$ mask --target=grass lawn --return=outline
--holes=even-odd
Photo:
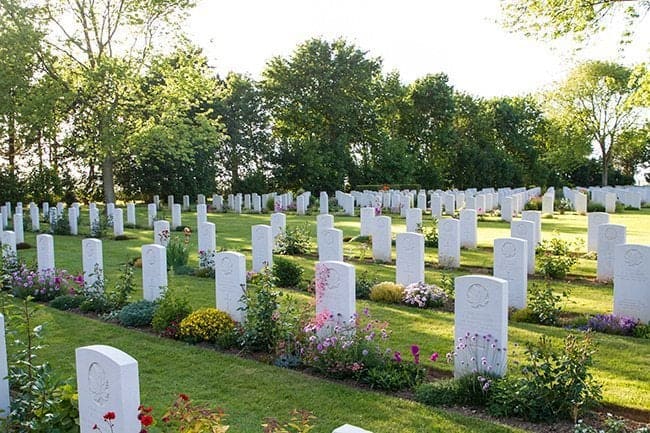
[[[286,418],[292,409],[312,410],[319,419],[318,432],[329,432],[335,427],[346,422],[378,432],[443,431],[511,431],[502,427],[464,417],[430,409],[408,401],[317,379],[298,373],[160,338],[47,308],[41,313],[49,325],[46,355],[66,376],[73,373],[74,347],[91,344],[109,344],[124,350],[140,362],[142,401],[160,408],[168,404],[178,392],[186,392],[196,399],[213,401],[225,408],[233,432],[260,431],[259,424],[264,416]],[[603,385],[603,396],[606,403],[647,411],[650,420],[650,340],[597,334],[598,352],[595,358],[594,375]],[[369,307],[374,317],[390,322],[393,333],[390,343],[393,349],[408,353],[411,344],[420,344],[424,353],[436,351],[443,355],[453,347],[453,313],[358,301],[357,308]],[[612,311],[612,285],[594,283],[596,261],[582,258],[566,281],[553,283],[554,291],[561,292],[569,288],[571,294],[564,306],[565,310],[579,314],[608,313]],[[253,224],[269,224],[270,215],[226,214],[209,214],[209,220],[217,225],[217,248],[244,252],[250,264],[250,232]],[[479,222],[479,248],[461,253],[462,269],[454,271],[454,275],[473,273],[491,274],[492,258],[491,246],[494,238],[510,236],[509,224],[488,216]],[[153,231],[143,229],[126,229],[131,240],[119,241],[105,238],[103,246],[105,273],[110,283],[115,281],[121,264],[139,256],[141,244],[153,242]],[[586,216],[572,214],[556,215],[552,219],[542,218],[543,239],[550,239],[557,230],[565,240],[584,241],[578,252],[586,252]],[[347,243],[344,248],[346,259],[357,266],[357,274],[366,271],[376,279],[394,281],[395,265],[371,263],[371,253],[358,243]],[[627,243],[650,244],[650,208],[612,215],[610,221],[627,227]],[[514,346],[536,341],[543,334],[560,338],[568,334],[568,330],[521,323],[511,323],[509,327],[510,351],[515,360],[523,354]],[[215,305],[214,280],[169,274],[169,285],[187,287],[194,307]],[[81,271],[81,237],[55,236],[56,266],[74,272]],[[426,282],[438,283],[444,271],[437,267],[437,250],[426,248]],[[335,227],[343,230],[346,237],[359,234],[359,218],[336,215]],[[290,258],[305,268],[305,278],[312,278],[316,256],[315,242],[311,255]],[[289,213],[286,225],[308,224],[315,241],[315,215],[300,217]],[[192,234],[190,265],[197,266],[197,237]],[[196,232],[196,213],[183,213],[184,222]],[[405,220],[393,215],[393,232],[405,231]],[[20,256],[28,261],[35,260],[35,248],[19,251]],[[306,304],[312,299],[310,294],[286,291]],[[87,209],[82,209],[81,231],[87,231]],[[146,208],[138,207],[138,221],[146,223]],[[453,366],[437,361],[435,368],[451,371]],[[26,242],[35,245],[35,234],[26,233]],[[139,268],[136,273],[137,285],[142,284]],[[542,279],[530,279],[529,283],[542,283]],[[139,299],[143,296],[140,290],[132,298]],[[170,217],[168,210],[158,217]]]

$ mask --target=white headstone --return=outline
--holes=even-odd
[[[460,211],[459,223],[460,225],[460,244],[461,248],[465,248],[472,249],[477,247],[477,211],[473,209],[464,209]]]
[[[6,337],[4,316],[0,313],[0,418],[6,418],[10,411],[10,397],[8,375],[8,365],[6,345]]]
[[[602,224],[609,224],[609,214],[602,212],[593,212],[587,214],[588,222],[587,249],[588,252],[596,252],[598,249],[598,226]]]
[[[245,194],[244,197],[244,209],[246,210],[250,210],[251,208],[251,195],[249,194]]]
[[[149,204],[148,205],[148,227],[153,227],[153,224],[156,219],[157,215],[157,207],[155,203],[151,203]]]
[[[419,232],[422,226],[422,208],[411,208],[406,211],[406,231],[415,233]]]
[[[337,261],[325,261],[316,263],[316,312],[317,316],[323,318],[325,323],[319,332],[322,337],[331,334],[335,326],[349,326],[354,324],[356,311],[355,282],[355,267],[349,264]]]
[[[212,200],[212,206],[215,212],[222,212],[223,210],[223,199],[222,195],[214,194]]]
[[[372,229],[374,221],[375,215],[375,209],[372,207],[364,207],[360,209],[360,236],[370,236],[372,233]]]
[[[501,203],[501,220],[505,221],[510,222],[512,221],[513,209],[513,201],[512,197],[504,197]]]
[[[508,306],[507,281],[499,278],[483,276],[468,275],[455,278],[455,310],[454,315],[455,325],[454,334],[456,345],[462,342],[466,342],[467,348],[456,348],[457,355],[454,361],[454,377],[461,377],[475,372],[482,373],[489,373],[501,376],[505,375],[507,358],[505,349],[508,344]],[[485,359],[486,363],[481,362]]]
[[[324,229],[319,232],[318,241],[318,247],[319,261],[343,261],[343,231],[338,229],[330,228],[332,229]]]
[[[508,281],[508,306],[521,309],[526,307],[527,293],[527,262],[528,256],[527,241],[515,238],[500,238],[494,240],[494,276],[502,279]]]
[[[298,215],[305,215],[306,211],[306,209],[305,196],[301,195],[299,195],[296,199],[296,211]]]
[[[70,234],[73,235],[78,235],[78,208],[74,207],[72,207],[68,209],[68,221],[70,229]]]
[[[39,231],[40,229],[40,219],[39,208],[34,203],[30,203],[29,210],[30,208],[30,215],[32,231]]]
[[[198,248],[199,252],[203,251],[204,254],[208,254],[213,255],[216,253],[216,224],[209,222],[203,222],[198,225]]]
[[[127,354],[113,347],[101,345],[78,347],[75,352],[76,356],[76,367],[79,413],[80,433],[96,433],[98,427],[105,431],[110,431],[114,433],[131,433],[140,431],[141,425],[138,419],[138,408],[140,404],[140,394],[137,361]],[[116,413],[115,419],[111,421],[112,429],[104,422],[104,415],[109,411]]]
[[[529,275],[533,275],[535,272],[535,255],[536,249],[535,234],[536,228],[534,222],[530,221],[519,220],[519,221],[511,221],[511,237],[527,241],[527,270]]]
[[[15,233],[16,239],[16,244],[20,244],[25,242],[24,236],[23,213],[15,213],[13,220],[13,228]]]
[[[442,199],[440,195],[436,194],[434,194],[433,196],[432,194],[431,205],[431,212],[432,216],[439,219],[442,215]]]
[[[341,426],[332,431],[332,433],[372,433],[372,432],[349,424],[345,424]]]
[[[443,218],[438,221],[438,262],[440,266],[448,268],[456,268],[460,266],[460,224],[458,220],[451,218]]]
[[[443,196],[443,202],[446,216],[447,215],[453,215],[456,209],[455,204],[456,197],[454,194],[446,193]]]
[[[650,246],[646,245],[623,244],[615,246],[614,285],[614,302],[613,313],[619,316],[626,316],[641,320],[642,323],[650,323]]]
[[[372,247],[373,259],[378,262],[391,262],[391,256],[392,243],[391,234],[391,218],[387,216],[379,216],[375,218],[374,227],[372,235]]]
[[[158,220],[154,222],[154,243],[165,247],[168,245],[171,235],[169,222],[164,220]]]
[[[320,214],[328,214],[329,212],[328,203],[329,205],[329,198],[327,193],[325,192],[320,192],[319,201],[319,210]]]
[[[197,204],[196,208],[197,216],[197,227],[200,223],[204,222],[207,222],[207,206],[204,204]]]
[[[168,195],[167,200],[167,207],[171,210],[174,204],[174,196],[172,195]]]
[[[114,235],[115,237],[124,235],[123,209],[118,208],[114,210],[113,219],[113,227]]]
[[[42,274],[42,273],[46,271],[55,269],[54,252],[54,239],[51,235],[47,234],[41,234],[36,236],[37,250],[37,264],[38,272]]]
[[[206,199],[204,194],[198,194],[197,197],[197,204],[206,204]]]
[[[216,297],[216,308],[227,313],[237,322],[242,322],[245,318],[244,312],[239,309],[245,305],[240,301],[246,287],[246,260],[243,254],[235,252],[221,252],[216,254],[215,263]]]
[[[136,219],[135,204],[133,203],[127,203],[127,223],[131,226],[135,226],[136,224]]]
[[[261,196],[253,192],[252,197],[252,211],[255,213],[261,213],[262,209],[262,203]]]
[[[103,262],[102,241],[98,239],[90,238],[82,240],[82,260],[84,279],[84,284],[86,288],[90,288],[98,282],[103,280]]]
[[[581,192],[577,191],[575,191],[574,196],[574,205],[575,211],[579,214],[583,215],[587,213],[587,196]]]
[[[542,198],[542,214],[550,214],[552,215],[554,211],[554,195],[551,195],[547,193]]]
[[[626,227],[622,225],[610,224],[602,224],[598,226],[597,272],[597,280],[602,282],[611,281],[614,276],[614,257],[616,245],[626,244]]]
[[[113,203],[107,203],[106,206],[106,213],[107,217],[111,218],[113,217],[113,213],[115,209],[115,204]]]
[[[615,213],[616,209],[616,203],[617,197],[615,193],[605,193],[605,204],[606,212],[609,213]]]
[[[273,243],[272,230],[269,225],[255,225],[251,227],[252,235],[252,272],[261,272],[265,267],[272,268],[273,264]]]
[[[417,233],[399,233],[396,237],[396,282],[405,286],[413,283],[424,282],[424,236]]]
[[[183,195],[183,205],[182,207],[184,211],[186,211],[190,209],[190,199],[189,195]]]
[[[153,202],[156,206],[156,208],[160,208],[160,199],[159,195],[154,195],[153,198]]]
[[[280,235],[284,233],[286,229],[286,215],[280,212],[271,214],[270,221],[271,228],[272,228],[273,242],[274,248],[277,244],[277,239]]]
[[[542,242],[542,221],[541,217],[542,215],[541,211],[529,210],[522,212],[522,220],[529,221],[535,223],[535,246]]]
[[[2,254],[2,258],[7,259],[16,258],[17,254],[16,241],[15,231],[1,231]]]
[[[143,291],[143,298],[153,302],[161,296],[161,288],[168,287],[167,272],[166,247],[156,244],[148,244],[142,246],[142,269]]]
[[[172,204],[171,209],[171,215],[172,219],[171,224],[171,229],[174,230],[182,225],[181,209],[181,205],[179,204]]]

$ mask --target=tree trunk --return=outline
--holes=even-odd
[[[114,179],[113,166],[113,159],[110,155],[105,157],[102,163],[102,180],[104,196],[104,203],[115,203]]]
[[[608,163],[605,161],[603,161],[602,181],[601,180],[602,186],[607,186],[608,184]]]

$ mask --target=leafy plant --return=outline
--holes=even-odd
[[[418,231],[423,234],[425,247],[436,248],[438,247],[439,238],[438,237],[438,228],[437,226],[438,222],[436,218],[432,218],[429,226],[423,225],[419,225]]]
[[[274,261],[272,270],[273,274],[273,281],[277,286],[287,288],[298,288],[302,281],[302,276],[304,271],[301,266],[289,260],[277,258]]]
[[[527,309],[531,311],[531,317],[533,322],[545,325],[557,325],[562,309],[561,303],[563,299],[568,297],[569,293],[565,291],[560,294],[554,292],[550,283],[546,282],[545,284],[541,284],[533,283],[529,290],[529,296]]]
[[[275,252],[284,255],[294,255],[305,254],[311,249],[311,240],[308,223],[301,226],[289,227],[277,237]]]
[[[136,302],[128,304],[119,311],[117,315],[119,321],[122,325],[130,327],[139,327],[151,325],[152,318],[157,305],[147,300],[141,300]]]
[[[266,418],[264,423],[262,425],[264,433],[310,433],[313,429],[312,422],[315,418],[311,412],[296,410],[292,412],[290,421],[281,423],[281,422],[274,418]]]
[[[563,347],[556,347],[548,336],[541,336],[537,344],[528,344],[525,352],[527,360],[521,366],[519,376],[496,382],[488,407],[493,414],[501,416],[519,416],[531,421],[553,421],[559,419],[571,419],[575,422],[580,415],[598,403],[601,397],[601,386],[594,380],[590,371],[595,350],[590,332],[579,335],[570,334],[565,338]]]
[[[243,304],[242,310],[246,314],[246,319],[242,325],[242,331],[240,337],[240,342],[243,347],[253,351],[272,352],[279,340],[281,330],[278,298],[283,294],[275,288],[273,277],[267,267],[261,272],[253,275],[251,282],[247,285],[241,300]]]
[[[582,420],[578,420],[574,426],[573,433],[650,433],[650,427],[646,426],[637,428],[633,430],[627,427],[623,419],[617,419],[608,413],[604,422],[604,428],[598,428],[587,425]]]
[[[231,317],[226,313],[215,308],[202,308],[193,312],[181,321],[180,326],[180,337],[192,342],[198,342],[202,341],[215,343],[222,347],[227,347],[231,346],[234,338],[235,327],[235,323]]]
[[[186,226],[183,230],[184,235],[182,239],[180,236],[169,236],[168,242],[166,248],[167,260],[167,264],[173,269],[175,274],[187,274],[189,255],[189,244],[191,232]]]
[[[404,296],[404,291],[405,289],[403,285],[390,282],[382,282],[373,286],[371,289],[369,298],[373,301],[379,302],[394,303],[402,303]]]
[[[57,235],[71,235],[71,228],[68,219],[61,214],[57,214],[56,218],[53,219],[50,228],[50,233]]]
[[[5,421],[6,431],[19,433],[27,431],[41,433],[59,432],[64,433],[71,433],[79,431],[75,421],[78,417],[77,402],[71,378],[64,380],[56,376],[47,362],[39,363],[38,351],[42,348],[43,326],[34,324],[35,311],[29,297],[16,306],[4,297],[3,302],[3,311],[8,320],[8,332],[12,336],[6,340],[14,347],[8,352],[12,355],[8,358],[9,382],[12,390],[11,407],[11,414]]]
[[[91,287],[84,288],[81,292],[83,299],[79,307],[81,311],[88,312],[95,312],[99,314],[105,314],[117,311],[124,307],[127,304],[129,295],[135,291],[134,272],[132,264],[128,263],[123,265],[121,274],[118,279],[113,291],[105,291],[106,281],[101,274]]]
[[[76,295],[60,295],[53,299],[49,304],[52,307],[61,310],[70,310],[76,308],[78,308],[83,300],[83,297]]]
[[[178,338],[180,324],[192,311],[189,301],[186,296],[186,292],[182,292],[178,289],[169,288],[163,291],[162,295],[157,301],[157,307],[154,312],[151,322],[154,331],[164,336],[171,338]]]
[[[355,295],[357,299],[369,299],[371,288],[379,282],[370,276],[370,274],[368,271],[364,271],[356,276],[356,280],[355,291]]]
[[[9,284],[12,289],[14,295],[23,299],[30,297],[38,301],[49,301],[62,294],[74,293],[83,287],[83,279],[82,275],[73,276],[64,270],[48,269],[39,272],[28,268],[22,263],[18,269],[11,274]]]
[[[543,240],[536,250],[536,260],[539,268],[543,275],[550,278],[560,279],[565,277],[566,275],[575,264],[577,259],[571,252],[571,243],[563,240],[558,237],[555,237],[550,240]]]

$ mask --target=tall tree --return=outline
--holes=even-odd
[[[129,84],[142,66],[146,65],[154,48],[154,40],[158,43],[166,42],[166,35],[178,34],[177,24],[181,15],[194,4],[192,0],[113,0],[97,2],[92,0],[36,0],[25,6],[18,0],[0,0],[0,4],[13,22],[18,22],[22,10],[29,10],[33,26],[44,34],[49,49],[60,58],[59,62],[50,61],[39,48],[36,53],[44,68],[53,78],[65,82],[68,88],[78,93],[75,102],[75,114],[70,117],[77,143],[84,139],[87,160],[92,155],[101,167],[104,201],[111,202],[115,201],[115,188],[113,170],[116,158],[119,154],[126,130],[122,123],[123,111],[128,104]]]
[[[223,172],[228,173],[231,191],[243,191],[242,177],[249,178],[269,169],[268,162],[270,154],[270,128],[268,114],[264,108],[262,95],[257,83],[247,76],[230,72],[218,88],[213,107],[215,112],[224,124],[226,136],[218,152],[220,163]]]
[[[589,1],[545,0],[501,0],[501,8],[505,15],[504,22],[505,26],[526,35],[543,39],[557,39],[568,35],[581,42],[586,40],[590,36],[604,29],[615,18],[624,20],[624,30],[621,36],[623,42],[628,42],[633,36],[636,27],[650,11],[650,0],[597,0]]]
[[[290,58],[275,57],[269,62],[263,73],[262,87],[267,101],[273,123],[273,134],[279,144],[278,174],[287,175],[287,159],[297,158],[311,168],[296,177],[290,176],[285,178],[301,179],[302,185],[289,184],[283,186],[333,190],[342,187],[347,175],[354,165],[351,149],[355,146],[370,143],[376,134],[377,118],[374,108],[373,83],[381,71],[380,59],[368,58],[367,54],[343,40],[328,42],[316,38],[299,45]]]
[[[570,122],[577,124],[587,133],[602,155],[602,185],[608,185],[608,171],[619,150],[619,139],[624,132],[639,128],[643,123],[643,111],[631,102],[640,85],[639,81],[629,68],[615,63],[599,61],[589,61],[575,68],[553,94],[551,100],[554,111],[559,113]]]

